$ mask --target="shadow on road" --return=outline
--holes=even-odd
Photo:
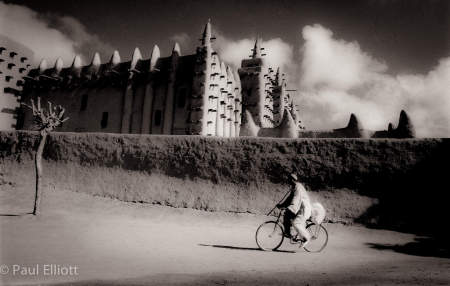
[[[264,251],[258,248],[242,247],[241,247],[225,245],[215,245],[201,244],[197,244],[200,246],[205,246],[218,248],[222,248],[236,250],[243,250],[260,251]],[[276,250],[273,252],[295,253],[295,251],[280,250]]]
[[[403,245],[387,244],[367,244],[372,248],[382,250],[391,250],[401,253],[419,256],[428,256],[449,258],[450,249],[448,245],[450,234],[447,229],[448,221],[448,193],[445,187],[448,183],[448,158],[450,158],[450,140],[442,139],[437,148],[430,150],[424,145],[416,152],[424,152],[426,156],[400,172],[394,172],[388,168],[370,174],[364,180],[360,192],[379,199],[379,203],[372,206],[355,221],[371,228],[393,230],[399,232],[412,233],[418,237],[414,241]]]
[[[403,245],[393,244],[366,243],[367,245],[374,249],[383,250],[392,250],[396,252],[412,255],[419,256],[429,257],[450,258],[450,250],[444,241],[440,241],[439,239],[424,237],[415,238],[415,242],[410,242]]]
[[[0,213],[0,216],[6,216],[10,217],[23,216],[31,215],[33,213],[24,213],[12,214],[8,214]]]

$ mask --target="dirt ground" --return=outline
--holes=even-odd
[[[255,228],[269,217],[246,214],[201,211],[124,202],[61,190],[47,190],[43,199],[43,213],[39,218],[25,214],[32,209],[33,192],[5,186],[0,190],[0,265],[0,281],[5,285],[39,284],[76,285],[450,285],[450,260],[446,253],[432,247],[423,247],[428,238],[391,231],[370,229],[359,226],[346,226],[338,224],[325,224],[331,238],[327,247],[322,253],[309,253],[285,243],[278,252],[258,251],[254,238]],[[43,267],[50,264],[77,269],[71,275],[43,274]],[[26,269],[27,273],[13,273],[14,266]],[[41,270],[38,274],[32,275],[32,268]]]

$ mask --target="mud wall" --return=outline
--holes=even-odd
[[[258,138],[219,138],[188,136],[129,135],[89,133],[53,133],[49,138],[44,152],[45,164],[45,184],[48,188],[65,189],[123,200],[218,211],[265,213],[284,195],[288,188],[285,184],[289,172],[296,172],[311,192],[313,199],[321,201],[327,208],[329,221],[357,222],[408,228],[413,226],[429,224],[431,218],[438,220],[449,217],[443,212],[447,189],[444,179],[446,172],[445,165],[450,157],[450,139],[280,139]],[[33,153],[37,146],[38,133],[17,131],[13,132],[0,132],[0,182],[13,182],[19,173],[28,172],[33,175]],[[21,182],[14,182],[19,188]]]

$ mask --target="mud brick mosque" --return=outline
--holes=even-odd
[[[187,134],[211,136],[235,137],[240,135],[243,110],[249,112],[255,124],[264,128],[276,128],[287,116],[299,129],[301,125],[296,108],[290,96],[286,91],[286,82],[280,73],[267,66],[261,52],[260,41],[256,41],[251,58],[242,61],[242,66],[237,72],[222,62],[212,47],[211,23],[207,22],[200,43],[195,54],[182,56],[179,44],[175,43],[172,53],[169,57],[161,57],[158,46],[154,46],[150,59],[142,59],[139,49],[135,48],[131,61],[122,63],[118,52],[114,52],[109,62],[102,64],[98,53],[95,54],[90,64],[82,67],[80,57],[76,56],[70,68],[63,68],[63,61],[59,58],[52,68],[48,68],[44,59],[38,68],[31,70],[25,79],[26,83],[25,90],[22,100],[26,102],[31,98],[41,97],[43,101],[47,101],[64,106],[70,120],[64,123],[60,131],[125,133],[146,134]],[[32,124],[32,114],[27,110],[23,115],[22,129],[30,129]]]
[[[31,67],[29,60],[33,58],[33,53],[30,49],[19,43],[5,36],[0,35],[0,130],[11,130],[16,129],[17,120],[20,97],[24,84],[25,83],[23,77],[27,75],[29,70]]]
[[[66,107],[66,115],[71,118],[60,127],[58,131],[77,132],[94,132],[151,134],[197,135],[227,137],[249,136],[294,138],[303,137],[394,137],[401,138],[414,136],[413,128],[408,116],[402,111],[397,129],[390,126],[387,130],[374,132],[362,129],[358,119],[352,113],[348,127],[326,131],[306,131],[300,118],[299,107],[294,104],[292,90],[287,89],[287,82],[280,70],[267,65],[264,56],[264,48],[260,46],[261,41],[257,39],[249,59],[243,59],[240,67],[237,71],[226,65],[212,47],[213,37],[211,31],[211,25],[209,20],[205,27],[195,54],[182,56],[179,44],[175,42],[171,55],[167,57],[161,57],[158,45],[153,47],[150,59],[143,59],[138,48],[134,50],[131,61],[122,62],[119,53],[115,50],[108,63],[101,63],[100,55],[95,53],[90,64],[83,67],[80,56],[75,56],[71,66],[63,69],[63,60],[57,59],[53,67],[48,68],[46,60],[42,60],[38,68],[30,70],[23,78],[23,89],[20,93],[20,102],[27,103],[32,99],[41,98],[43,102],[49,101]],[[33,124],[32,114],[29,109],[22,107],[17,109],[17,129],[32,130]]]

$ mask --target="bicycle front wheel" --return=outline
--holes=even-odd
[[[268,221],[259,226],[256,232],[255,236],[257,245],[260,249],[265,250],[271,251],[278,249],[281,245],[284,239],[284,235],[283,229],[281,225],[274,221]]]
[[[307,226],[307,230],[309,231],[311,235],[311,239],[310,240],[304,248],[306,251],[311,252],[319,252],[323,250],[326,246],[328,242],[328,233],[326,229],[325,229],[323,225],[319,225],[312,223]]]

